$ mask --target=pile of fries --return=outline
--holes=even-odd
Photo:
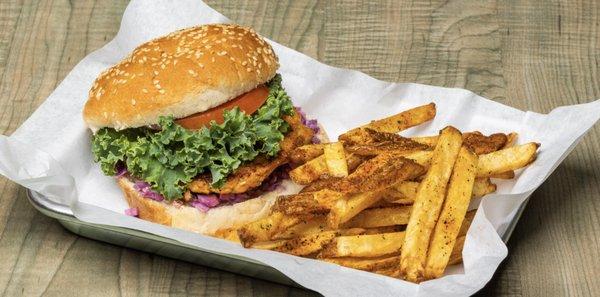
[[[441,130],[439,135],[407,138],[398,135],[402,130],[433,120],[437,111],[432,102],[348,131],[340,136],[338,142],[301,146],[288,157],[297,167],[290,172],[292,181],[305,186],[299,194],[278,197],[269,216],[236,229],[220,230],[216,236],[239,242],[245,247],[273,250],[299,256],[314,258],[344,266],[404,279],[416,283],[442,276],[447,266],[460,263],[465,236],[475,212],[468,210],[471,200],[496,191],[496,186],[490,178],[514,179],[515,171],[526,166],[535,160],[539,143],[516,144],[517,133],[484,135],[479,132],[462,133],[451,125]]]

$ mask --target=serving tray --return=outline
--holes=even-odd
[[[235,255],[225,254],[203,249],[164,237],[145,232],[127,228],[95,224],[82,221],[75,217],[69,206],[57,203],[34,191],[27,190],[27,197],[31,204],[44,215],[55,219],[68,230],[81,236],[121,246],[202,265],[239,274],[297,287],[302,287],[276,269],[251,259]],[[505,243],[508,241],[528,201],[521,205],[515,217],[501,237]]]

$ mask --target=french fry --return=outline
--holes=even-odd
[[[480,155],[490,153],[498,150],[503,148],[507,141],[507,135],[502,133],[498,133],[492,134],[488,136],[472,133],[465,133],[465,136],[463,138],[463,144],[472,150],[475,154]]]
[[[460,151],[456,160],[446,195],[438,221],[431,236],[431,241],[429,245],[427,259],[425,264],[424,275],[427,279],[439,278],[443,273],[448,263],[449,258],[468,208],[472,195],[473,186],[475,179],[478,158],[476,154],[470,150],[467,146],[463,146]]]
[[[518,138],[518,133],[514,132],[512,132],[507,135],[507,140],[503,148],[508,148],[513,146],[517,144],[516,143]]]
[[[540,144],[536,143],[527,143],[527,144],[506,148],[487,154],[480,155],[479,157],[477,177],[490,177],[497,174],[506,174],[505,172],[516,170],[525,167],[534,161],[536,157],[536,152]],[[426,168],[431,161],[432,151],[420,151],[405,155],[404,157],[412,160]]]
[[[412,204],[414,201],[420,183],[412,181],[403,181],[405,182],[398,183],[387,189],[383,195],[385,200],[389,202],[401,204]]]
[[[296,183],[302,185],[307,185],[319,179],[328,175],[328,169],[325,157],[324,155],[320,155],[320,156],[307,162],[300,166],[294,169],[289,172],[290,178]],[[359,165],[361,165],[364,159],[359,156],[352,154],[347,156],[348,171],[354,171]]]
[[[237,229],[233,228],[223,228],[225,229],[220,229],[214,232],[213,236],[219,238],[227,240],[234,242],[240,243],[240,240],[237,231]]]
[[[420,182],[408,181],[404,181],[406,182],[399,183],[387,189],[384,193],[384,198],[387,202],[404,205],[409,205],[413,204],[417,191]],[[496,185],[492,183],[488,178],[476,178],[474,183],[474,187],[472,193],[472,198],[479,198],[496,191]]]
[[[348,194],[353,194],[363,192],[377,191],[382,188],[386,188],[395,183],[399,180],[410,179],[420,175],[425,171],[423,167],[410,160],[389,154],[382,154],[364,162],[353,172],[345,178],[329,182],[324,182],[320,183],[319,187],[315,186],[311,186],[311,192],[321,188],[326,188],[335,191]]]
[[[427,136],[411,137],[410,139],[416,142],[420,143],[429,147],[434,148],[436,145],[438,140],[438,136],[437,135],[435,136]]]
[[[449,258],[448,265],[448,266],[452,265],[459,264],[462,262],[462,253],[466,237],[467,236],[461,236],[457,238]]]
[[[528,143],[521,145],[507,148],[487,154],[481,155],[479,157],[477,177],[487,177],[522,168],[528,165],[535,160],[537,150],[540,145],[537,143]]]
[[[373,121],[366,125],[351,130],[339,136],[339,140],[351,143],[366,143],[373,140],[365,130],[367,128],[382,132],[396,133],[406,129],[423,123],[433,119],[436,113],[436,108],[434,103],[429,104],[417,107],[380,120]]]
[[[315,216],[315,217],[302,221],[278,234],[274,234],[271,239],[288,239],[307,235],[327,231],[331,231],[332,229],[328,227],[325,216]]]
[[[404,231],[405,227],[406,226],[400,225],[394,225],[392,226],[385,226],[373,228],[368,228],[362,233],[360,234],[377,234],[388,233],[399,232]]]
[[[476,213],[476,210],[472,210],[467,212],[462,222],[460,229],[458,233],[458,237],[465,236],[467,233],[473,219]]]
[[[302,185],[306,185],[318,179],[322,176],[328,173],[328,170],[324,154],[318,157],[309,161],[298,167],[290,171],[289,174],[290,178],[296,183]]]
[[[319,251],[328,243],[336,237],[337,231],[325,231],[323,232],[311,234],[288,240],[284,240],[283,244],[276,246],[272,250],[294,255],[298,256],[302,256],[311,254]]]
[[[398,159],[401,163],[392,162],[387,164],[394,165],[376,173],[371,176],[366,176],[366,180],[362,181],[361,188],[370,191],[356,194],[347,199],[340,199],[336,201],[329,212],[327,220],[330,227],[335,228],[341,224],[346,222],[357,214],[380,200],[385,189],[395,183],[401,182],[415,177],[422,174],[423,168],[417,164],[406,159]],[[388,181],[382,184],[381,181]],[[396,168],[390,171],[391,168]],[[351,185],[354,183],[348,183]]]
[[[405,279],[414,282],[418,282],[422,280],[429,242],[443,203],[448,181],[462,144],[462,136],[460,132],[452,127],[446,127],[441,131],[439,140],[433,153],[430,168],[420,186],[414,203],[412,213],[407,226],[405,239],[400,262],[400,272]]]
[[[301,193],[315,192],[318,191],[325,189],[334,189],[335,185],[340,182],[343,178],[329,177],[325,177],[327,178],[322,178],[314,181],[304,187],[300,192]]]
[[[388,268],[393,266],[397,266],[399,260],[399,256],[382,256],[384,257],[362,258],[350,257],[328,258],[321,258],[321,260],[336,264],[350,268],[367,271],[377,271]]]
[[[330,176],[337,177],[344,177],[348,176],[348,167],[345,152],[342,143],[337,142],[325,144],[323,149],[326,163],[328,170]]]
[[[405,158],[412,160],[425,168],[429,168],[429,167],[431,163],[431,158],[434,152],[430,151],[416,151],[418,152],[414,152],[404,155]]]
[[[434,103],[429,104],[413,108],[392,116],[379,120],[374,121],[362,127],[369,128],[381,132],[396,133],[431,120],[435,117],[436,111],[436,107]]]
[[[303,193],[278,197],[276,201],[272,207],[272,211],[276,212],[280,212],[286,215],[291,216],[295,215],[299,216],[306,215],[320,215],[327,214],[329,211],[338,200],[343,199],[343,195],[340,193],[326,189],[315,192]]]
[[[278,248],[282,246],[286,243],[286,240],[275,240],[271,241],[267,241],[254,243],[251,248],[268,250],[273,250]]]
[[[298,224],[302,219],[299,217],[286,215],[281,212],[273,212],[268,216],[245,225],[238,229],[238,234],[240,241],[244,247],[251,247],[254,243],[271,240],[273,234],[279,233],[294,225]]]
[[[485,136],[478,131],[463,133],[463,144],[472,149],[475,153],[479,155],[488,153],[496,151],[505,147],[508,139],[507,135],[502,133],[497,133]],[[410,139],[416,142],[433,147],[437,144],[438,138],[440,136],[425,136],[421,137],[411,137]]]
[[[309,145],[304,145],[297,148],[293,150],[289,156],[290,162],[296,164],[303,164],[309,161],[322,155],[324,151],[323,148],[325,144],[307,144]]]
[[[365,228],[370,228],[399,225],[407,225],[411,211],[411,206],[396,206],[394,207],[379,208],[367,209],[359,213],[349,221],[342,225],[346,228],[358,227]]]
[[[426,145],[416,142],[410,139],[398,136],[400,138],[393,141],[378,142],[366,144],[356,144],[347,146],[347,150],[352,153],[361,156],[374,156],[385,153],[393,153],[397,155],[402,154],[406,154],[418,151],[428,150],[431,148]]]
[[[382,190],[374,191],[356,194],[348,199],[339,199],[331,209],[327,217],[327,222],[329,227],[335,229],[339,227],[339,225],[349,220],[363,210],[374,204],[381,199]]]
[[[496,191],[497,186],[491,182],[489,178],[476,178],[473,188],[473,190],[472,194],[473,198],[479,198]]]
[[[511,170],[512,171],[509,171],[497,174],[491,175],[490,178],[505,179],[511,179],[515,178],[515,172]]]
[[[397,232],[393,233],[376,234],[366,235],[344,236],[337,237],[330,241],[319,253],[317,257],[321,258],[344,257],[375,257],[400,253],[404,237],[404,232]]]

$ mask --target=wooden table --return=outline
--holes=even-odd
[[[379,79],[465,88],[491,99],[521,109],[546,112],[559,105],[588,102],[600,96],[600,3],[596,1],[489,0],[485,1],[452,0],[446,1],[249,1],[209,1],[210,5],[239,23],[252,26],[260,33],[328,64],[361,70]],[[158,295],[162,294],[292,296],[310,295],[314,293],[78,237],[66,231],[56,222],[38,213],[25,199],[25,189],[0,177],[0,292],[7,296],[42,294],[68,296],[91,295]],[[541,296],[600,296],[600,201],[600,129],[597,125],[548,180],[534,194],[509,243],[509,256],[480,295]],[[66,1],[0,0],[0,133],[9,135],[35,110],[80,59],[112,39],[118,29],[126,1]]]

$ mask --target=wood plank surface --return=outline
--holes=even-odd
[[[483,0],[377,1],[340,0],[298,1],[211,1],[207,3],[238,23],[251,26],[264,35],[331,65],[356,69],[380,79],[401,82],[415,82],[468,89],[493,100],[522,109],[546,112],[559,105],[583,103],[600,97],[600,1]],[[118,296],[154,295],[247,296],[303,296],[315,293],[90,240],[71,234],[54,221],[37,212],[26,200],[24,189],[0,177],[0,296],[80,296],[89,295]],[[509,256],[479,296],[600,296],[600,127],[596,126],[556,171],[533,195],[509,243]],[[0,133],[9,135],[24,121],[83,57],[106,43],[116,34],[126,1],[0,0]]]

